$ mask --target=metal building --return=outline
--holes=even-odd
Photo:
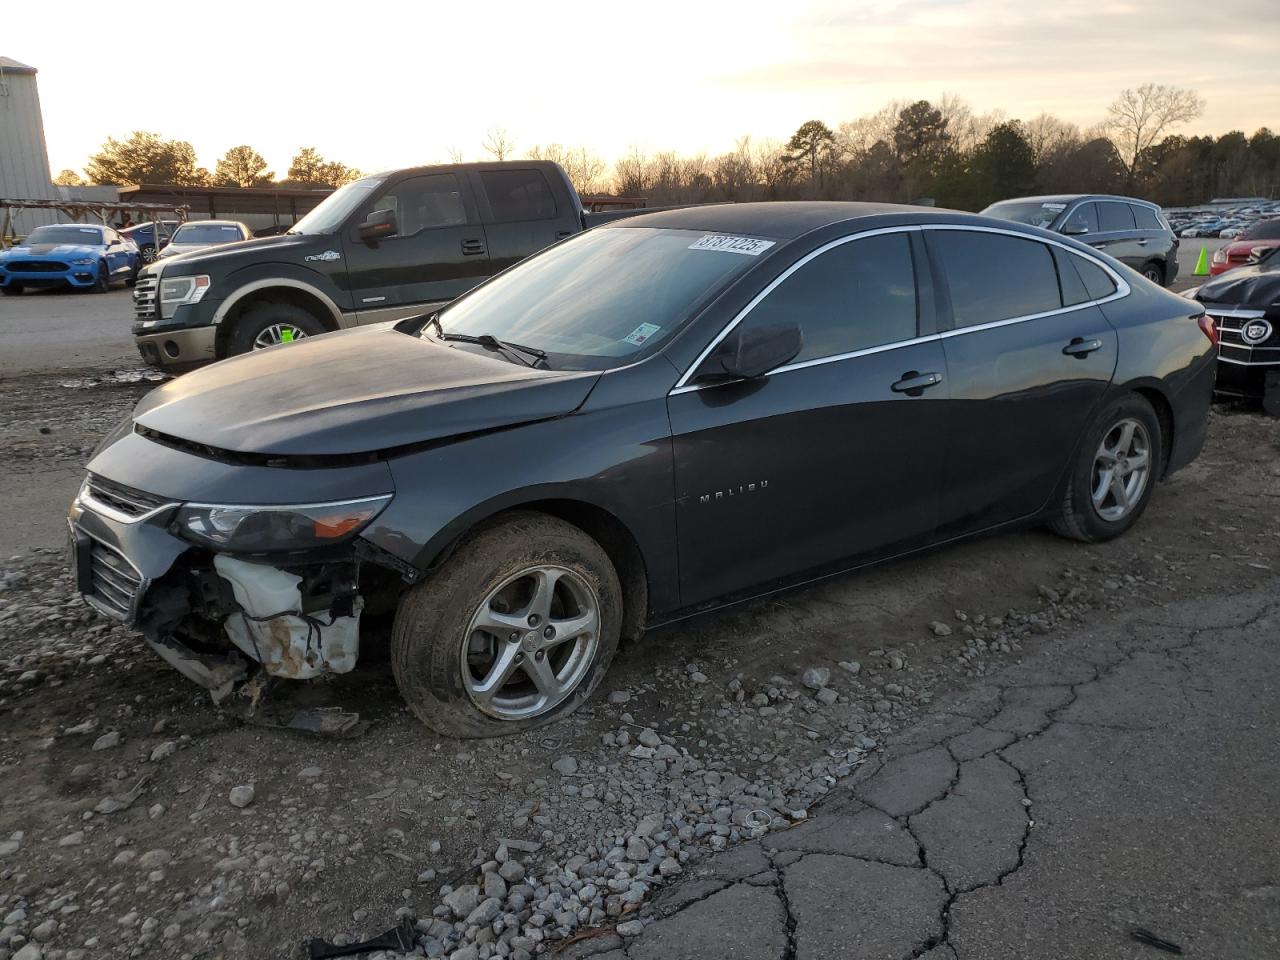
[[[0,198],[19,199],[55,199],[58,195],[52,184],[37,85],[35,68],[0,55]],[[55,222],[58,215],[53,211],[23,211],[15,227],[20,235],[41,224]]]

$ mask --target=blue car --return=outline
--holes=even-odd
[[[135,281],[141,260],[138,246],[110,227],[84,224],[61,224],[37,227],[18,245],[0,252],[0,292],[9,295],[19,294],[25,289],[68,285],[73,288],[85,288],[106,293],[114,282],[123,281],[130,285]]]

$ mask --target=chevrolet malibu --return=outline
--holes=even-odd
[[[643,215],[586,232],[527,259],[430,316],[330,334],[220,362],[152,391],[97,449],[69,518],[77,585],[101,613],[136,625],[153,651],[221,699],[255,678],[306,678],[352,670],[360,653],[362,617],[393,610],[392,665],[403,697],[425,724],[444,734],[475,738],[523,730],[572,712],[600,682],[621,641],[662,623],[964,537],[1038,522],[1087,543],[1119,536],[1139,519],[1158,481],[1199,454],[1214,382],[1215,332],[1199,304],[1173,295],[1090,247],[1031,226],[936,210],[843,202],[717,205]]]

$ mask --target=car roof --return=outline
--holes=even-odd
[[[201,226],[205,225],[224,226],[245,226],[240,221],[236,221],[217,219],[210,219],[208,220],[189,220],[182,222],[180,226],[184,227],[195,225]]]
[[[1152,207],[1158,208],[1158,204],[1137,198],[1118,195],[1082,193],[1080,194],[1065,194],[1016,197],[1008,198],[997,203],[1013,202],[1068,203],[1079,200],[1107,200],[1136,203]]]
[[[633,216],[610,222],[606,226],[622,228],[639,227],[694,230],[763,236],[781,239],[794,239],[824,227],[856,220],[897,215],[932,221],[948,219],[973,218],[972,214],[930,207],[883,203],[831,201],[780,201],[764,202],[711,204],[665,210]]]

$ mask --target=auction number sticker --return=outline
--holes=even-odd
[[[661,329],[661,326],[650,323],[642,323],[630,334],[624,338],[625,342],[638,346],[643,344],[655,333]]]
[[[725,235],[705,235],[690,245],[688,249],[721,251],[756,257],[775,245],[775,241]]]

